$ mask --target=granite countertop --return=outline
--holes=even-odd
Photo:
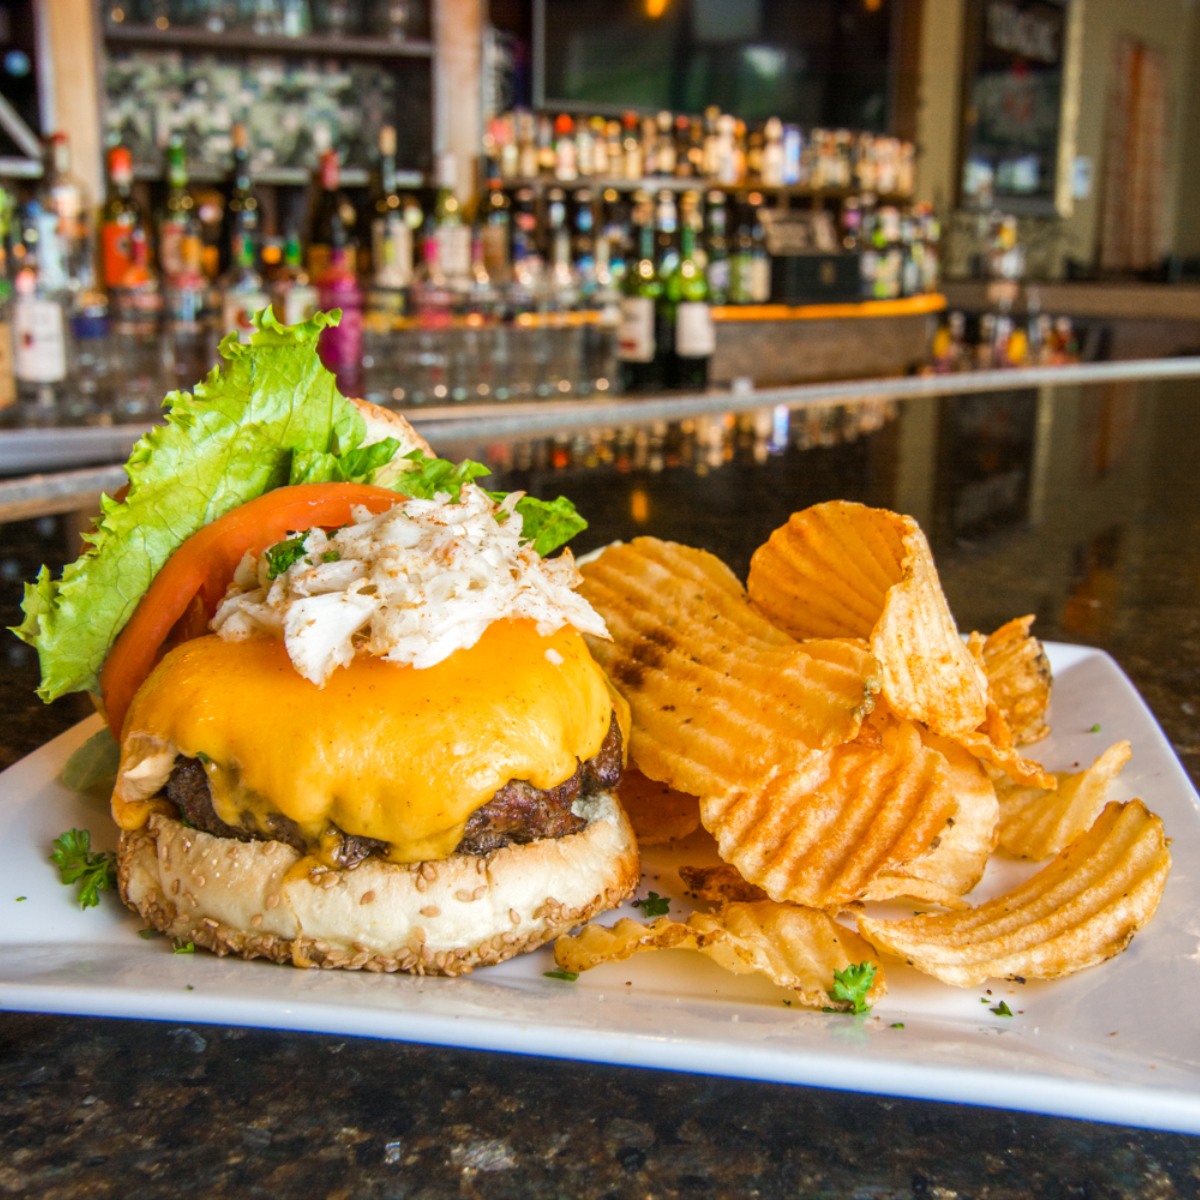
[[[181,1023],[11,1013],[0,1014],[0,1194],[66,1199],[120,1196],[549,1197],[853,1196],[858,1197],[1190,1197],[1200,1192],[1200,1141],[1190,1136],[978,1107],[354,1038]],[[721,455],[705,454],[705,430],[691,427],[627,447],[585,438],[550,455],[541,444],[503,451],[511,472],[496,482],[572,496],[592,522],[578,549],[646,531],[709,548],[744,575],[751,549],[793,509],[834,495],[897,508],[917,516],[931,538],[952,610],[963,628],[990,629],[1016,614],[1034,612],[1042,638],[1103,647],[1127,672],[1159,720],[1193,782],[1200,783],[1200,492],[1200,416],[1195,383],[1179,382],[915,402],[879,410],[869,422],[835,411],[793,419],[790,447],[773,451],[771,423],[738,422]],[[88,711],[78,698],[43,706],[32,698],[36,664],[11,638],[0,693],[0,766],[15,761]],[[16,619],[17,584],[43,561],[58,562],[73,531],[59,518],[0,527],[0,598],[6,625]]]

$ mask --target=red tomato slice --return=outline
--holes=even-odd
[[[319,527],[337,527],[352,521],[352,509],[362,505],[375,514],[386,510],[405,498],[393,491],[363,483],[298,484],[273,490],[226,513],[188,538],[173,554],[155,578],[107,656],[99,678],[108,725],[119,740],[127,711],[138,688],[170,646],[204,633],[239,563],[247,552],[259,553],[285,538],[288,533]]]

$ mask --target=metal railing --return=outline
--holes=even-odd
[[[781,406],[791,409],[883,400],[909,400],[1079,384],[1200,378],[1200,358],[1192,357],[1095,363],[898,378],[882,378],[755,389],[748,385],[699,393],[499,404],[426,407],[405,412],[409,419],[434,446],[458,441],[499,441],[548,436],[590,429],[618,428]],[[79,509],[101,492],[113,493],[126,482],[123,464],[142,429],[136,427],[18,429],[0,433],[0,474],[15,476],[0,481],[0,522]],[[47,470],[75,464],[77,469]]]

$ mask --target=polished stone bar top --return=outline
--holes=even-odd
[[[11,1012],[0,1015],[0,1193],[68,1200],[130,1196],[395,1197],[881,1197],[1191,1198],[1200,1188],[1200,1141],[1187,1134],[1142,1129],[1135,1110],[1126,1125],[1105,1123],[1025,1112],[890,1096],[361,1038],[200,1024]],[[1041,638],[1102,648],[1127,673],[1163,729],[1193,784],[1200,779],[1200,383],[1181,379],[1053,387],[798,410],[703,417],[640,431],[623,442],[580,431],[556,441],[543,435],[498,439],[488,452],[496,485],[571,496],[591,523],[577,550],[645,532],[709,549],[744,578],[752,550],[795,509],[835,496],[889,507],[915,515],[930,538],[950,605],[961,629],[991,630],[1012,616],[1033,612]],[[76,696],[45,707],[33,696],[37,663],[21,644],[9,638],[0,692],[0,766],[12,763],[79,719],[89,704]],[[0,597],[5,625],[18,619],[19,582],[73,554],[78,525],[57,516],[0,525]],[[1178,1020],[1194,1025],[1190,996]]]

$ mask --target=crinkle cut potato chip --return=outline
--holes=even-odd
[[[925,732],[922,737],[926,744],[940,752],[946,760],[950,786],[957,803],[957,808],[947,827],[925,854],[898,868],[881,873],[866,890],[863,899],[882,901],[904,897],[924,903],[934,903],[951,909],[967,907],[963,897],[975,887],[982,877],[999,836],[999,806],[993,778],[977,759],[953,741]]]
[[[698,800],[694,795],[678,791],[666,784],[650,779],[635,767],[628,767],[623,774],[618,789],[618,798],[631,822],[640,845],[659,845],[684,838],[700,827]]]
[[[663,949],[686,949],[700,951],[734,974],[762,974],[781,987],[792,989],[803,1006],[844,1008],[844,1002],[833,999],[834,973],[867,961],[876,964],[875,978],[864,999],[872,1005],[887,992],[883,971],[869,945],[854,932],[832,920],[827,914],[808,909],[764,901],[752,903],[731,902],[715,913],[692,912],[685,923],[664,917],[646,925],[624,917],[611,927],[590,923],[576,934],[561,936],[555,943],[555,960],[561,969],[578,973],[608,962],[622,961],[639,952]]]
[[[702,866],[684,865],[680,867],[678,873],[688,892],[698,899],[715,902],[736,901],[759,901],[767,898],[762,889],[745,881],[735,869],[727,864]]]
[[[1016,744],[1027,744],[1040,740],[1050,731],[1046,719],[1052,687],[1052,671],[1041,641],[1029,632],[1035,617],[1027,615],[1007,622],[984,639],[981,648],[981,659],[988,681],[990,697],[1000,710]]]
[[[1117,955],[1152,916],[1159,902],[1172,861],[1161,822],[1139,799],[1124,803],[1109,802],[1089,830],[1074,841],[1038,873],[1007,894],[970,910],[891,921],[859,916],[858,929],[877,950],[893,954],[923,972],[959,987],[974,987],[991,978],[1051,979],[1076,972]]]
[[[1086,769],[1076,772],[1055,772],[1058,788],[1049,791],[1038,787],[1024,787],[1002,780],[997,785],[1000,816],[999,834],[1001,848],[1013,855],[1038,861],[1052,857],[1089,827],[1108,799],[1109,787],[1131,757],[1131,746],[1127,740],[1111,746]]]
[[[956,812],[957,803],[945,756],[922,742],[921,733],[913,723],[887,721],[877,738],[790,757],[786,767],[759,787],[700,797],[701,820],[717,842],[719,856],[775,900],[835,911],[862,897],[879,874],[905,866],[926,852]]]
[[[985,719],[988,701],[986,676],[962,640],[948,608],[925,535],[910,517],[848,501],[832,501],[797,512],[753,554],[746,588],[751,598],[774,623],[794,637],[865,637],[879,662],[883,695],[896,715],[923,722],[936,732],[951,736],[978,729]]]
[[[630,704],[633,718],[629,749],[631,762],[649,777],[696,796],[757,785],[777,773],[789,760],[805,758],[808,748],[835,745],[855,737],[874,700],[871,658],[863,644],[833,643],[803,648],[755,611],[733,574],[713,555],[650,537],[609,548],[583,568],[582,594],[600,611],[614,640],[588,639],[589,648]]]

